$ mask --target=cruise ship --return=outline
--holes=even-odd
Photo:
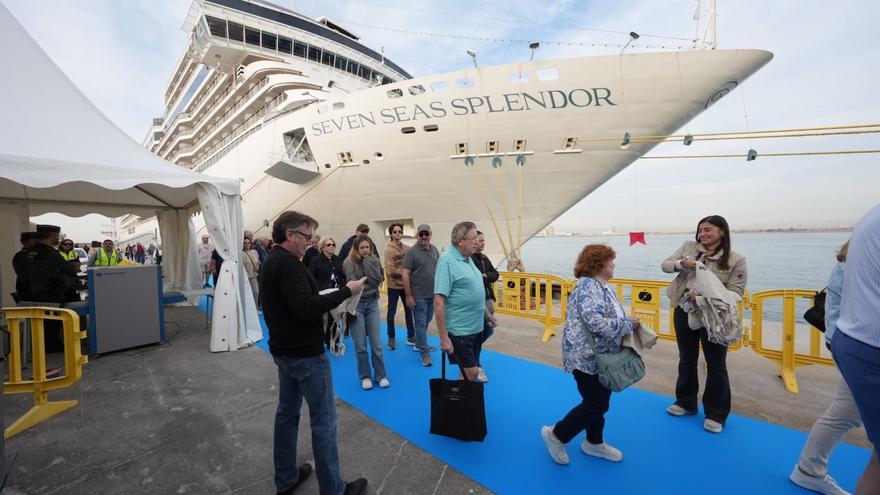
[[[166,88],[164,117],[156,118],[143,145],[162,158],[208,175],[240,178],[246,229],[269,237],[271,223],[283,210],[294,209],[309,213],[320,221],[319,233],[343,240],[364,222],[378,239],[392,222],[403,222],[406,236],[414,236],[417,224],[431,224],[440,247],[456,221],[473,220],[487,236],[487,253],[496,260],[515,253],[520,246],[580,200],[657,145],[639,137],[670,135],[724,96],[773,58],[764,50],[690,50],[530,61],[484,67],[476,62],[456,72],[416,78],[380,53],[362,44],[357,35],[327,18],[314,19],[261,0],[194,0],[183,26],[190,40]]]

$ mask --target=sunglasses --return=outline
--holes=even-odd
[[[336,244],[328,243],[329,244],[325,244],[325,247],[336,247]]]
[[[420,237],[430,237],[431,235],[431,233],[426,231],[421,231],[423,232],[419,232],[418,235]]]

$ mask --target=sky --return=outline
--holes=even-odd
[[[761,157],[762,153],[880,149],[880,137],[876,133],[850,136],[699,142],[687,148],[679,144],[661,144],[648,155],[743,154],[752,147],[760,156],[750,163],[741,158],[711,159],[640,160],[617,175],[552,223],[557,229],[573,231],[634,230],[656,231],[689,228],[703,215],[722,214],[734,229],[851,225],[880,199],[880,154],[797,157]],[[643,1],[480,1],[301,0],[276,2],[310,17],[326,16],[357,34],[367,46],[384,50],[385,55],[416,77],[457,70],[473,64],[465,51],[476,51],[481,66],[526,61],[530,54],[527,43],[462,39],[466,37],[542,41],[535,57],[545,59],[618,53],[631,30],[641,35],[626,52],[688,49],[696,31],[694,0]],[[880,75],[880,33],[875,24],[880,14],[880,2],[849,0],[833,2],[811,0],[766,2],[718,0],[717,39],[719,48],[760,48],[774,52],[774,59],[728,96],[688,124],[682,132],[697,133],[880,124],[880,93],[875,89]],[[191,3],[185,0],[1,0],[56,63],[105,114],[139,143],[144,139],[152,118],[162,116],[164,89],[189,40],[181,28]],[[100,221],[93,216],[73,220],[52,215],[39,220],[58,222],[75,238],[100,238]]]

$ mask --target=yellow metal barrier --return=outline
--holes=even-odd
[[[799,393],[794,369],[799,366],[817,364],[834,366],[833,358],[822,356],[822,335],[815,327],[810,334],[809,351],[805,353],[796,346],[796,300],[800,298],[812,299],[815,295],[815,290],[773,290],[760,292],[753,295],[747,290],[738,308],[739,318],[743,323],[743,338],[727,348],[732,352],[750,346],[753,351],[780,364],[780,375],[787,390],[792,393]],[[500,272],[497,295],[496,313],[537,320],[544,324],[542,342],[547,342],[555,333],[555,326],[564,323],[567,307],[567,299],[574,285],[573,281],[550,275],[531,273]],[[628,294],[631,302],[630,314],[639,318],[652,328],[662,339],[675,340],[673,313],[666,302],[665,289],[669,285],[668,281],[625,279],[614,278],[609,282],[616,287],[618,297],[622,302]],[[763,313],[766,300],[782,298],[782,322],[779,346],[775,347],[767,342]],[[746,319],[746,311],[751,318]]]
[[[542,322],[544,326],[543,342],[547,342],[555,333],[555,326],[564,322],[566,314],[568,297],[573,283],[560,277],[544,274],[504,272],[499,272],[500,277],[496,285],[496,296],[497,302],[495,308],[496,313],[528,318]],[[558,289],[559,294],[558,298],[553,297]]]
[[[834,366],[833,359],[821,356],[821,347],[822,336],[818,329],[811,327],[810,342],[810,349],[808,353],[800,352],[796,349],[796,303],[798,298],[806,298],[811,300],[817,292],[810,290],[784,289],[758,292],[752,296],[750,304],[752,315],[752,339],[749,344],[755,352],[780,364],[780,375],[787,390],[792,393],[800,393],[795,374],[795,368],[799,366],[818,364]],[[763,313],[765,302],[770,299],[778,299],[782,298],[782,307],[783,317],[780,349],[771,348],[766,345],[764,331]]]
[[[4,435],[7,439],[39,423],[76,405],[77,400],[49,402],[48,391],[70,386],[78,382],[82,376],[82,365],[87,362],[87,357],[80,355],[80,340],[86,338],[86,332],[79,331],[79,317],[75,312],[67,309],[39,307],[11,307],[3,308],[10,333],[9,380],[4,385],[4,393],[10,394],[21,393],[34,393],[34,406],[5,430]],[[64,368],[65,376],[50,379],[46,377],[46,360],[44,330],[45,320],[61,321],[63,326],[64,356]],[[23,361],[20,330],[26,322],[30,323],[33,377],[27,381],[22,378]]]

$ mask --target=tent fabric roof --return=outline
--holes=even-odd
[[[75,216],[93,212],[113,216],[129,212],[153,213],[158,209],[197,206],[197,195],[194,185],[198,183],[212,184],[222,193],[236,195],[241,190],[238,180],[207,176],[166,162],[142,147],[116,126],[93,105],[41,49],[5,7],[0,3],[0,48],[7,69],[0,81],[0,200],[23,200],[31,202],[31,215],[53,211]]]

